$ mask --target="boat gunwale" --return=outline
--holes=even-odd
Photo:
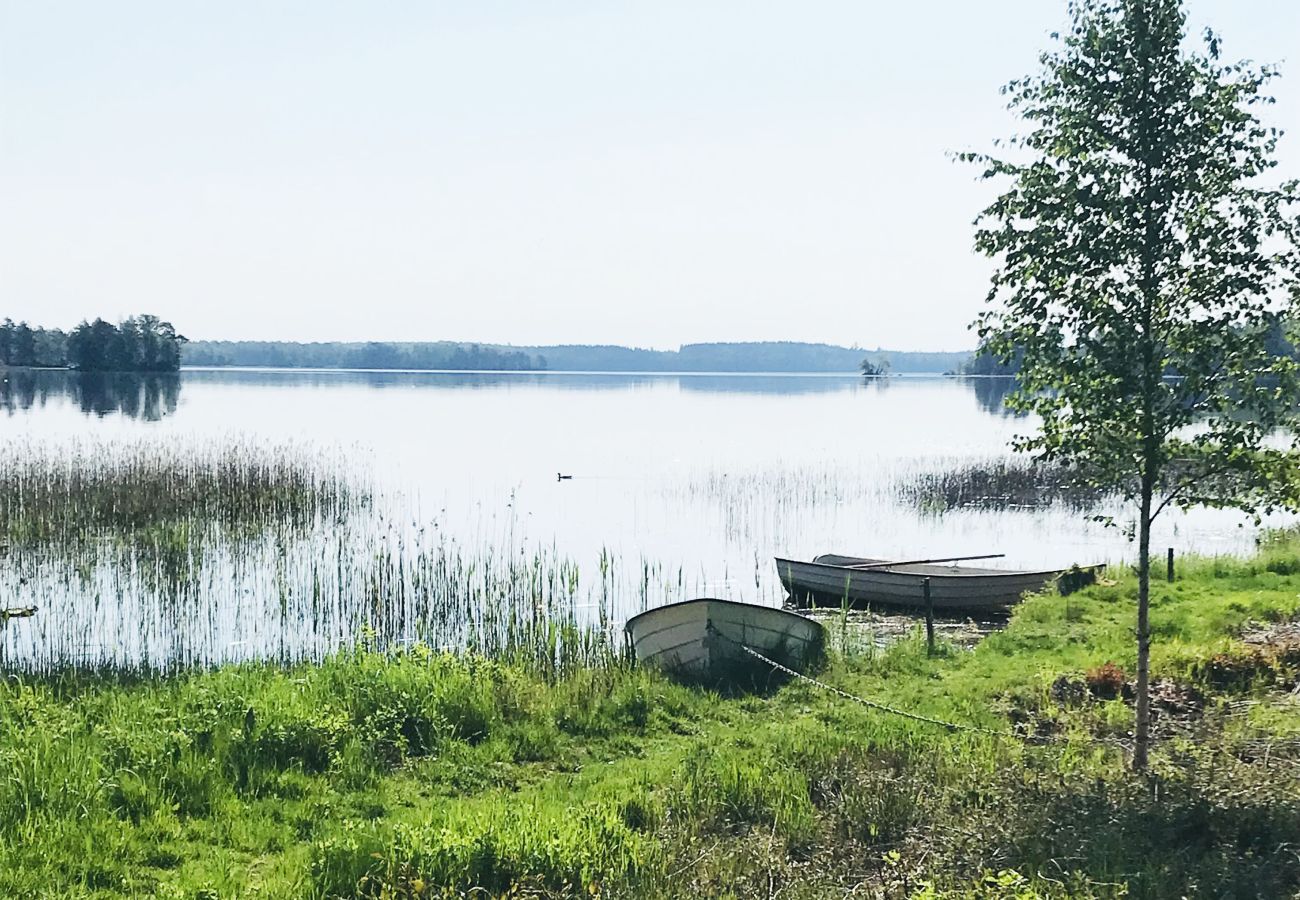
[[[718,598],[694,598],[686,600],[673,602],[645,610],[627,619],[624,625],[624,631],[630,634],[633,624],[642,618],[654,613],[669,609],[699,604],[718,603],[746,609],[757,609],[795,618],[824,630],[824,626],[811,617],[779,607],[768,606]]]
[[[736,625],[754,632],[760,632],[781,637],[793,638],[804,644],[813,643],[823,638],[824,625],[807,616],[799,616],[805,621],[818,627],[810,636],[803,636],[795,634],[789,629],[781,629],[748,623],[727,622],[723,625]],[[640,635],[630,635],[635,643],[639,643],[649,638],[660,635],[669,630],[695,624],[690,619],[665,626],[656,630],[648,631]],[[686,641],[676,646],[683,646],[691,641]]]
[[[1005,570],[974,572],[927,573],[923,572],[910,572],[884,565],[872,566],[868,568],[860,568],[849,565],[796,560],[780,557],[774,557],[779,569],[784,564],[802,566],[810,566],[854,574],[870,575],[879,573],[914,578],[952,579],[985,578],[999,579],[1015,577],[1039,576],[1048,577],[1058,576],[1068,571],[1071,567],[1042,570]],[[1078,567],[1084,570],[1104,568],[1104,563]]]

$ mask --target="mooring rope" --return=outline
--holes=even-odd
[[[745,652],[774,668],[797,679],[807,682],[850,701],[880,711],[908,719],[941,727],[953,731],[962,731],[1040,743],[1053,742],[1054,737],[1027,735],[1011,731],[986,728],[979,726],[951,722],[902,709],[855,695],[788,667],[765,656],[747,645],[732,641]],[[728,640],[732,640],[724,635],[718,634]]]

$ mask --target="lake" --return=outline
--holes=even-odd
[[[6,452],[69,446],[91,461],[126,446],[209,447],[232,441],[299,446],[326,454],[365,485],[372,501],[347,525],[324,521],[307,536],[205,547],[202,567],[187,561],[186,589],[166,586],[166,573],[107,553],[76,561],[39,558],[16,549],[0,580],[0,606],[40,605],[38,617],[1,629],[5,665],[204,663],[251,657],[311,658],[375,629],[393,640],[464,641],[474,628],[456,626],[473,599],[504,588],[492,566],[507,566],[506,580],[546,581],[546,604],[560,603],[610,628],[646,606],[703,594],[777,605],[783,596],[771,557],[837,552],[899,559],[1005,553],[1003,565],[1043,568],[1132,558],[1133,546],[1120,528],[1105,526],[1070,508],[923,510],[900,494],[900,485],[919,475],[1007,458],[1009,440],[1033,424],[1001,409],[1004,381],[917,377],[866,379],[850,376],[187,370],[176,377],[84,377],[62,372],[0,372],[0,423]],[[1157,524],[1154,546],[1207,554],[1241,553],[1253,547],[1255,531],[1240,514],[1171,511]],[[428,583],[436,569],[442,622],[432,630]],[[460,598],[457,583],[476,579],[476,588]]]

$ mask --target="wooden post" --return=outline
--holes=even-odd
[[[1167,551],[1167,581],[1173,582],[1175,577],[1175,565],[1174,561],[1175,557],[1175,553],[1174,548],[1170,547]]]
[[[922,582],[926,613],[927,653],[933,656],[935,648],[934,617],[934,610],[931,589],[931,582],[929,577],[925,577]]]

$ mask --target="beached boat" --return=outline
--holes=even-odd
[[[969,612],[1001,610],[1019,601],[1025,593],[1040,591],[1068,570],[1023,571],[937,563],[892,563],[888,560],[827,554],[808,562],[776,558],[779,576],[796,606],[821,605],[882,606],[925,607],[924,580],[929,578],[931,598],[935,610]]]
[[[824,650],[824,630],[821,624],[802,615],[781,609],[710,598],[701,598],[658,607],[632,617],[625,626],[638,661],[693,681],[732,683],[772,675],[772,668],[744,651],[746,646],[779,663],[801,671],[817,662]]]

